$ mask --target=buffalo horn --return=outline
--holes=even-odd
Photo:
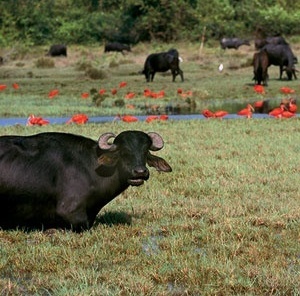
[[[158,134],[154,132],[149,132],[148,135],[151,139],[152,140],[152,144],[150,148],[148,148],[152,151],[157,151],[163,148],[164,144],[164,142],[161,136]]]
[[[98,143],[99,147],[103,150],[115,150],[116,146],[116,145],[109,143],[108,142],[109,139],[117,137],[112,133],[103,133],[99,138]]]

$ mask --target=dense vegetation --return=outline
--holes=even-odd
[[[40,45],[55,42],[71,44],[81,44],[102,43],[107,40],[111,40],[135,44],[140,41],[150,41],[157,40],[165,42],[183,40],[195,41],[200,39],[204,31],[207,38],[217,39],[223,36],[232,36],[237,35],[252,36],[258,27],[264,28],[267,34],[275,34],[294,35],[300,33],[298,22],[300,18],[300,2],[289,0],[276,1],[272,0],[246,0],[242,1],[234,0],[179,0],[175,1],[157,0],[61,0],[0,0],[0,46],[7,46],[19,41],[29,45]]]

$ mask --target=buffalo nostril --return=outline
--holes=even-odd
[[[134,168],[133,172],[135,176],[144,176],[148,174],[148,169],[145,167],[138,167]]]

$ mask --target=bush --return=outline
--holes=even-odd
[[[53,60],[49,58],[40,58],[36,60],[35,64],[37,68],[54,68],[55,66],[55,64]]]

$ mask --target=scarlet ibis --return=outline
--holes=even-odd
[[[283,102],[282,104],[281,102],[280,106],[275,108],[269,112],[269,115],[277,118],[281,118],[282,116],[283,111],[286,111],[286,108]]]
[[[262,100],[254,102],[253,107],[254,105],[254,109],[256,113],[268,113],[269,107],[269,100]]]
[[[104,89],[100,89],[99,92],[100,95],[102,95],[107,91]]]
[[[261,108],[263,105],[264,101],[262,100],[258,101],[257,100],[254,104],[254,107],[257,108]]]
[[[17,90],[18,88],[19,90],[19,84],[18,83],[14,83],[13,82],[12,87]]]
[[[219,110],[215,112],[214,115],[216,118],[222,118],[227,115],[228,115],[228,112],[223,110]]]
[[[81,95],[81,96],[83,99],[87,99],[89,97],[89,93],[85,92],[84,91]]]
[[[115,88],[114,87],[111,91],[112,95],[115,95],[117,93],[117,89]]]
[[[265,92],[264,87],[261,85],[256,84],[254,87],[254,91],[257,93],[264,94]]]
[[[119,88],[121,88],[127,86],[127,82],[122,81],[121,83],[120,81]]]
[[[1,85],[0,86],[0,91],[5,90],[7,87],[7,85],[3,84]]]
[[[246,116],[244,117],[251,118],[252,116],[253,111],[254,113],[254,109],[251,104],[248,104],[247,107],[239,111],[237,114],[241,116]]]
[[[296,115],[296,114],[291,112],[287,110],[284,110],[281,115],[283,118],[289,118],[297,116]]]
[[[128,92],[125,96],[126,99],[133,99],[131,98],[135,97],[135,93],[133,92]]]
[[[168,120],[169,116],[165,114],[163,114],[159,116],[159,119],[164,121],[167,120]]]
[[[207,109],[205,109],[202,111],[202,115],[207,118],[214,118],[215,116],[215,114],[211,111]]]
[[[146,97],[150,97],[152,93],[150,89],[149,90],[148,88],[144,90],[144,96]]]
[[[59,90],[55,89],[54,89],[50,91],[48,95],[48,98],[52,99],[53,98],[59,94]]]
[[[281,87],[280,89],[282,93],[287,94],[295,93],[295,90],[290,88],[291,87]]]
[[[129,122],[134,122],[138,121],[138,118],[134,116],[130,115],[126,115],[122,116],[118,114],[116,117],[117,118],[125,122],[131,123]]]
[[[72,116],[66,123],[67,124],[73,123],[80,124],[85,124],[88,120],[88,116],[85,114],[76,114]]]
[[[296,99],[295,101],[295,99],[290,98],[288,105],[288,111],[294,113],[298,112],[297,111]]]
[[[147,116],[147,117],[145,121],[148,123],[149,123],[155,120],[158,120],[160,118],[156,115],[151,115]]]
[[[37,117],[32,114],[28,117],[26,125],[29,126],[38,125],[40,126],[49,124],[49,121],[44,119],[41,117]]]

